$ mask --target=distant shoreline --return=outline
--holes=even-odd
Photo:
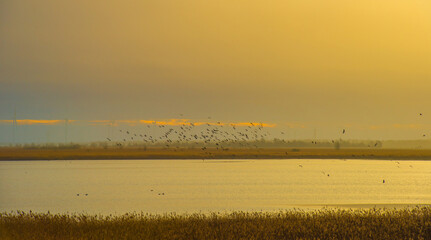
[[[105,149],[99,148],[59,149],[54,148],[50,149],[1,148],[0,149],[0,161],[53,160],[116,160],[127,159],[131,160],[136,159],[161,159],[254,159],[359,159],[382,160],[431,160],[431,149],[362,149],[342,149],[310,148],[277,148],[255,149],[231,149],[227,150],[207,149],[205,151],[198,148],[193,149],[151,148],[146,149],[140,148],[127,148],[123,149],[109,148]]]

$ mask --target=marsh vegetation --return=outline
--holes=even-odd
[[[161,215],[151,215],[144,213],[134,213],[117,216],[106,216],[75,214],[60,214],[23,212],[5,213],[0,213],[0,239],[7,239],[431,239],[431,207],[417,207],[412,209],[394,209],[342,210],[327,209],[312,211],[297,210],[274,212],[244,212],[222,213],[179,215],[173,213]]]

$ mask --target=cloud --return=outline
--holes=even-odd
[[[156,120],[143,119],[139,120],[95,120],[87,121],[92,125],[109,125],[118,126],[119,124],[123,124],[131,126],[136,126],[140,124],[145,125],[155,125],[178,126],[187,126],[185,125],[194,126],[208,125],[229,126],[252,126],[271,127],[275,127],[277,124],[258,122],[220,122],[198,121],[194,121],[191,119],[162,119]]]
[[[54,125],[63,124],[67,121],[69,123],[75,122],[75,120],[53,120],[29,119],[18,119],[20,120],[16,120],[16,124],[19,125]],[[0,120],[0,123],[6,123],[13,124],[14,122],[14,120]]]
[[[191,119],[170,119],[166,120],[162,120],[158,121],[154,120],[139,120],[140,123],[145,124],[167,125],[173,126],[190,125],[198,126],[205,125],[219,125],[228,126],[226,125],[235,126],[254,126],[269,127],[273,127],[277,126],[274,124],[258,122],[217,122],[191,121]]]
[[[13,122],[13,120],[0,120],[0,123],[8,123],[12,124]]]
[[[136,126],[141,124],[152,125],[182,126],[184,125],[195,126],[207,125],[230,126],[250,126],[271,127],[275,127],[277,124],[258,122],[217,122],[197,121],[193,121],[190,119],[165,119],[163,120],[91,120],[87,121],[79,120],[67,120],[68,123],[77,123],[86,124],[94,126],[101,125],[106,125],[117,126],[121,124],[132,126]],[[29,119],[21,119],[16,121],[18,125],[52,125],[65,124],[65,120],[39,120]],[[0,120],[0,123],[13,124],[14,120]]]

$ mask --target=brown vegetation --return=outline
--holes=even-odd
[[[374,209],[362,210],[324,210],[309,212],[297,210],[273,213],[255,212],[251,213],[237,212],[226,214],[215,213],[206,215],[202,214],[181,215],[169,214],[164,215],[132,214],[104,217],[100,216],[40,214],[19,212],[8,214],[4,213],[0,214],[0,239],[7,239],[431,239],[431,207],[420,207],[411,209],[391,210]]]
[[[88,148],[66,149],[43,149],[7,148],[0,148],[0,160],[62,160],[95,159],[366,159],[431,160],[431,150],[419,149],[415,150],[411,149],[345,149],[305,148],[274,148],[250,149],[232,148],[228,150],[218,150],[213,148],[209,148],[204,151],[199,148],[118,148]]]

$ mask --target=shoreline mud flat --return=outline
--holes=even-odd
[[[204,151],[199,148],[192,149],[188,148],[146,148],[126,148],[122,149],[110,148],[105,149],[99,148],[59,149],[40,149],[8,148],[0,148],[0,161],[29,160],[98,160],[102,159],[106,160],[111,159],[351,159],[394,160],[431,160],[431,149],[341,149],[309,148],[275,148],[253,149],[239,149],[220,150],[209,148]]]

